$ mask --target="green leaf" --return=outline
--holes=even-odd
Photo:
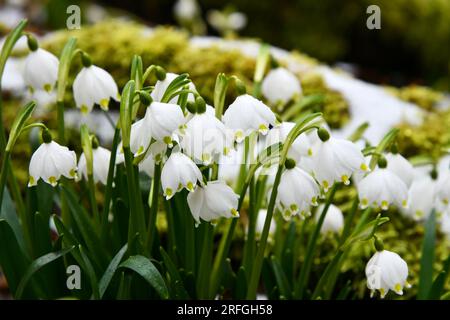
[[[443,293],[444,287],[450,271],[450,255],[445,261],[442,269],[434,281],[429,294],[428,299],[433,300],[438,300],[441,296]]]
[[[237,274],[234,287],[234,294],[233,298],[236,299],[245,299],[245,297],[247,290],[247,281],[248,281],[246,272],[245,267],[241,266],[238,271]]]
[[[84,269],[88,275],[90,281],[92,292],[92,296],[93,298],[98,300],[100,299],[99,288],[99,284],[93,267],[91,262],[89,258],[84,251],[83,247],[80,245],[78,249],[82,258],[84,266]]]
[[[61,53],[59,64],[58,72],[57,89],[57,101],[64,101],[64,98],[71,62],[75,51],[77,39],[72,37],[67,41]]]
[[[168,290],[164,281],[160,273],[157,269],[149,259],[143,256],[139,255],[135,255],[130,257],[124,262],[120,265],[120,268],[126,268],[131,270],[137,273],[142,277],[154,288],[161,298],[168,299]]]
[[[10,225],[4,219],[0,219],[0,266],[8,282],[9,289],[13,295],[15,294],[20,280],[26,269],[29,263],[29,259],[24,253],[18,243],[15,235]]]
[[[68,204],[71,214],[73,220],[76,224],[81,233],[87,249],[89,251],[91,259],[94,261],[98,268],[103,269],[107,264],[107,254],[104,247],[102,245],[99,236],[94,227],[91,221],[85,208],[81,206],[78,200],[70,189],[66,186],[62,186],[62,190],[64,195],[67,200]]]
[[[99,298],[101,299],[106,291],[119,265],[128,248],[128,244],[125,244],[114,257],[111,261],[108,267],[100,280],[99,285]]]
[[[23,276],[17,288],[15,295],[15,299],[20,299],[25,288],[28,282],[37,271],[46,265],[50,263],[63,256],[74,249],[74,247],[70,247],[65,249],[58,252],[52,252],[38,258],[32,262]]]
[[[432,286],[433,272],[433,265],[435,256],[436,228],[436,214],[434,209],[428,218],[425,223],[425,233],[424,238],[422,244],[422,251],[420,264],[419,281],[417,299],[427,299],[430,292]]]
[[[81,137],[81,144],[83,152],[85,156],[86,162],[86,170],[88,175],[92,175],[93,173],[93,157],[92,142],[91,137],[89,133],[89,130],[86,124],[82,124],[80,129]]]
[[[289,299],[291,296],[291,290],[288,279],[287,279],[286,275],[283,270],[280,263],[278,261],[275,256],[272,256],[271,259],[272,268],[273,268],[277,285],[280,291],[280,296],[284,297],[285,299]]]
[[[341,248],[343,251],[354,243],[358,241],[364,241],[370,239],[373,235],[378,227],[383,224],[390,220],[389,219],[388,217],[382,217],[378,214],[377,218],[363,225],[355,230],[354,231],[347,239],[344,243]]]
[[[399,131],[399,129],[395,128],[393,128],[385,135],[376,148],[374,154],[371,159],[370,162],[369,167],[372,171],[374,169],[377,163],[380,154],[382,154],[384,150],[390,146],[395,139]]]
[[[120,105],[120,116],[119,118],[122,136],[122,144],[123,148],[129,147],[130,141],[130,135],[132,122],[132,118],[133,100],[135,93],[135,84],[134,80],[128,81],[123,90],[122,93]]]
[[[11,127],[10,132],[9,138],[5,149],[5,152],[9,151],[10,152],[13,148],[16,141],[20,135],[25,124],[27,122],[35,108],[36,104],[34,101],[30,101],[32,102],[27,103],[19,112],[14,121]]]
[[[173,284],[177,298],[182,299],[188,299],[189,295],[184,287],[182,279],[175,265],[169,256],[163,248],[164,247],[160,247],[160,252],[164,262],[164,266],[165,266],[170,277],[170,279]]]
[[[7,187],[6,186],[4,191],[3,196],[2,206],[0,212],[0,219],[5,219],[8,224],[12,230],[21,249],[26,253],[26,249],[22,231],[18,217],[14,205]]]
[[[351,141],[355,142],[362,138],[365,132],[369,127],[369,123],[368,122],[364,122],[356,128],[353,132],[347,139]]]
[[[6,62],[9,57],[14,46],[19,39],[23,34],[24,33],[22,33],[27,24],[27,20],[23,20],[18,23],[18,24],[9,34],[3,44],[0,55],[0,84],[3,75],[4,69]]]

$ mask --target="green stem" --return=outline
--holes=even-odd
[[[101,219],[101,238],[105,243],[107,236],[108,222],[108,218],[110,210],[110,204],[112,196],[112,187],[114,179],[114,175],[116,164],[116,159],[117,149],[120,137],[120,128],[116,125],[115,129],[110,158],[109,167],[106,186],[105,191],[105,197],[103,211]]]
[[[246,298],[249,299],[256,299],[256,294],[260,276],[263,261],[268,237],[274,211],[278,188],[283,170],[285,157],[283,157],[280,162],[274,182],[268,207],[267,214],[257,253],[252,269]]]
[[[204,224],[203,244],[200,258],[200,262],[197,278],[197,298],[204,299],[208,298],[208,287],[207,283],[208,279],[207,275],[210,269],[211,265],[211,259],[212,255],[213,243],[214,227],[210,223]]]
[[[157,235],[156,220],[158,211],[159,197],[159,193],[161,181],[161,163],[155,163],[154,170],[154,176],[152,181],[151,188],[149,193],[148,204],[150,208],[149,215],[148,228],[148,232],[146,240],[146,245],[145,247],[147,251],[151,252],[153,245],[154,240]]]
[[[57,104],[57,113],[58,133],[58,139],[60,144],[65,145],[65,130],[64,111],[64,101],[58,101]]]
[[[243,254],[243,261],[242,265],[244,266],[245,270],[251,270],[251,267],[254,256],[255,242],[255,231],[257,215],[256,206],[256,198],[254,182],[252,177],[249,188],[249,197],[248,220],[247,238],[244,245]]]
[[[99,228],[100,229],[101,222],[101,218],[99,214],[95,193],[95,188],[96,188],[92,174],[88,174],[88,180],[89,196],[91,208],[94,220],[96,224]]]
[[[359,202],[358,195],[356,195],[352,204],[351,210],[346,218],[344,226],[341,237],[338,245],[342,245],[349,235],[350,233],[354,218],[358,209]]]
[[[129,222],[128,241],[128,245],[129,249],[132,248],[133,240],[136,234],[139,233],[141,239],[145,239],[145,220],[143,214],[139,209],[140,194],[139,190],[136,190],[136,180],[135,173],[133,165],[133,156],[131,152],[129,147],[124,147],[125,163],[127,177],[128,191],[130,211]]]
[[[5,151],[3,158],[1,169],[0,178],[0,209],[1,211],[3,199],[3,195],[5,187],[7,177],[8,169],[10,158],[10,153],[9,151]]]
[[[305,289],[305,285],[307,285],[313,261],[313,258],[320,232],[322,226],[325,219],[326,214],[333,200],[335,194],[338,187],[337,182],[333,186],[327,199],[325,205],[318,221],[313,232],[310,236],[305,254],[305,258],[304,263],[301,269],[294,291],[295,296],[302,300]]]

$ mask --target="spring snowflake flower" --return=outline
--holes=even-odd
[[[60,179],[61,175],[71,179],[76,178],[77,170],[76,155],[74,151],[70,151],[67,147],[60,145],[52,140],[50,135],[47,131],[43,131],[42,136],[44,141],[32,155],[29,166],[29,182],[28,186],[33,186],[37,185],[38,180],[41,179],[52,186],[56,186],[59,179]]]
[[[233,130],[235,135],[236,140],[238,143],[243,141],[245,137],[252,133],[257,131],[265,135],[271,126],[275,126],[277,123],[275,115],[268,106],[259,100],[247,94],[244,94],[237,97],[235,101],[228,107],[224,114],[223,119],[225,126]]]
[[[24,75],[24,79],[26,84],[30,87],[31,91],[38,90],[42,90],[49,92],[53,89],[57,80],[59,62],[56,56],[45,50],[39,48],[34,51],[31,51],[29,55],[25,58]]]
[[[306,133],[302,133],[295,139],[288,151],[288,157],[294,159],[297,163],[300,162],[303,157],[310,157],[312,154],[311,147],[311,143],[309,138]],[[274,144],[279,142],[284,143],[288,135],[295,125],[295,123],[291,122],[282,122],[280,125],[270,130],[266,136],[263,144],[264,144],[263,148],[266,148]]]
[[[177,151],[174,151],[165,163],[161,175],[161,179],[162,187],[167,201],[177,192],[184,188],[186,188],[189,192],[193,192],[196,186],[197,182],[202,183],[202,175],[199,169],[191,159],[182,153]]]
[[[151,94],[152,99],[157,102],[161,102],[162,98],[163,98],[164,94],[172,81],[177,77],[179,76],[178,74],[170,73],[166,73],[166,76],[164,80],[159,80],[157,81]],[[196,91],[195,85],[191,82],[190,82],[188,86],[189,86],[189,90],[194,91]],[[189,93],[187,99],[189,101],[194,101],[195,99],[194,95],[191,93]],[[178,100],[178,96],[173,98],[169,101],[169,103],[174,104],[176,104]]]
[[[106,186],[108,174],[111,152],[105,148],[99,146],[95,147],[94,144],[92,149],[93,155],[93,178],[95,183],[100,182]],[[84,153],[83,152],[79,159],[78,168],[79,172],[85,179],[89,179],[88,178],[86,159]]]
[[[262,83],[262,93],[267,100],[272,104],[285,103],[294,98],[300,95],[302,91],[300,83],[296,76],[286,69],[281,67],[279,67],[270,71],[265,78]]]
[[[215,157],[223,154],[227,155],[233,145],[233,133],[225,127],[223,123],[214,116],[206,112],[200,114],[196,114],[186,123],[180,144],[184,152],[195,160],[208,165],[213,162]]]
[[[381,158],[378,163],[379,167],[362,179],[358,185],[358,192],[362,210],[370,205],[379,206],[383,210],[387,210],[391,204],[405,208],[407,207],[408,191],[407,187],[405,184],[397,175],[386,168],[387,164],[385,159]]]
[[[235,218],[240,216],[237,210],[239,196],[234,193],[233,189],[221,181],[209,181],[205,186],[200,186],[196,188],[194,192],[189,193],[187,197],[187,201],[193,217],[197,224],[199,224],[201,219],[207,222],[213,222],[221,217],[230,218]]]
[[[390,289],[399,295],[403,295],[403,287],[409,288],[410,286],[407,281],[408,273],[408,267],[406,262],[396,253],[386,250],[382,250],[376,252],[367,263],[365,271],[367,279],[367,285],[371,292],[371,297],[377,289],[383,299]]]
[[[84,115],[88,113],[93,109],[94,104],[98,104],[104,110],[108,110],[109,102],[111,98],[117,100],[119,95],[117,85],[112,76],[105,70],[94,65],[92,65],[83,67],[76,77],[73,84],[73,92],[76,105]]]
[[[437,182],[436,189],[436,193],[438,201],[440,201],[443,205],[448,206],[450,201],[450,173],[448,170],[441,172],[440,171],[439,176]]]
[[[318,132],[321,142],[314,151],[312,155],[314,176],[326,192],[332,184],[336,182],[342,182],[346,185],[350,184],[350,178],[353,173],[360,170],[367,171],[368,169],[362,153],[357,146],[357,145],[350,141],[343,139],[339,139],[331,137],[326,129],[319,128]]]
[[[408,194],[408,208],[402,210],[407,215],[418,221],[425,220],[429,215],[433,209],[438,209],[435,192],[436,188],[436,181],[429,176],[425,176],[417,179],[413,181],[409,189]]]
[[[278,189],[276,204],[285,219],[288,220],[291,216],[299,214],[302,219],[310,215],[310,209],[311,205],[317,205],[317,200],[320,190],[315,180],[307,173],[301,169],[295,166],[296,165],[295,161],[291,159],[287,159],[285,164],[286,168],[281,177]]]
[[[144,158],[144,160],[139,163],[139,171],[142,172],[143,172],[149,176],[149,177],[153,178],[154,176],[155,161],[153,157],[154,156],[148,155]]]
[[[407,187],[410,187],[414,177],[414,171],[413,167],[409,161],[404,158],[401,154],[397,153],[389,153],[385,156],[388,163],[387,169],[396,174],[405,183]]]
[[[337,206],[330,204],[326,214],[320,231],[323,234],[330,233],[328,232],[339,233],[343,229],[344,223],[344,218],[341,210]],[[323,210],[325,206],[323,203],[317,209],[315,217],[316,221],[318,221]]]

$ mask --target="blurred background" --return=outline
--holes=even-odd
[[[450,91],[450,0],[296,0],[231,0],[227,1],[211,0],[145,0],[133,1],[111,0],[96,1],[56,0],[2,0],[0,12],[0,32],[9,28],[21,17],[28,17],[35,28],[42,31],[53,30],[66,27],[66,8],[72,4],[80,5],[83,23],[94,23],[111,16],[128,16],[150,26],[161,24],[179,25],[188,29],[191,33],[205,35],[237,35],[260,39],[273,45],[289,50],[298,50],[331,65],[338,65],[360,78],[374,83],[398,86],[414,84],[429,86],[439,90]],[[366,12],[367,6],[375,4],[381,9],[381,29],[369,30],[366,26],[366,21],[369,16]]]

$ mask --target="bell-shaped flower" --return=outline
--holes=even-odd
[[[406,262],[396,253],[386,250],[382,250],[376,252],[367,263],[365,270],[367,281],[367,285],[371,292],[372,297],[376,290],[380,291],[381,299],[385,297],[390,289],[399,295],[403,295],[403,287],[409,288],[410,286],[407,281],[408,273],[408,267]]]
[[[130,134],[130,149],[136,158],[146,152],[151,142],[152,137],[150,127],[151,125],[150,112],[146,112],[145,116],[141,119],[132,124]]]
[[[414,177],[414,169],[410,162],[404,158],[401,154],[397,153],[389,153],[385,155],[388,164],[387,169],[396,174],[399,178],[403,180],[407,187],[410,187]]]
[[[343,229],[344,223],[344,218],[341,210],[337,206],[330,204],[325,216],[320,232],[323,234],[330,233],[339,233]],[[322,213],[325,206],[323,203],[317,209],[315,217],[316,221],[318,221]]]
[[[174,151],[165,163],[162,170],[161,177],[161,183],[166,200],[170,199],[174,194],[184,188],[185,188],[190,192],[194,192],[197,182],[202,184],[202,175],[199,169],[191,159],[179,151]]]
[[[92,151],[93,159],[93,178],[95,183],[100,182],[106,186],[109,169],[109,164],[110,160],[111,152],[105,148],[99,146],[96,148],[93,147]],[[84,153],[83,152],[79,159],[78,168],[79,172],[85,179],[89,179],[88,178],[86,159]]]
[[[300,217],[303,219],[310,215],[310,211],[311,205],[317,205],[317,197],[319,196],[320,190],[315,180],[306,172],[295,166],[295,161],[289,158],[286,162],[286,169],[282,174],[278,188],[276,204],[285,219],[288,220],[291,216],[300,214]]]
[[[178,74],[170,73],[166,73],[166,76],[164,80],[159,80],[157,81],[151,94],[152,99],[157,102],[161,102],[162,98],[163,98],[164,94],[172,81],[179,76]],[[188,86],[189,86],[189,90],[194,91],[196,91],[195,85],[191,82],[190,82]],[[195,99],[194,95],[191,93],[189,93],[187,99],[189,101],[194,101]],[[169,101],[169,103],[174,104],[176,104],[178,100],[178,96],[173,98]]]
[[[56,56],[45,50],[40,48],[29,53],[25,60],[24,73],[24,80],[26,84],[30,87],[31,91],[38,90],[43,90],[50,92],[54,87],[57,80],[59,62]]]
[[[215,161],[213,160],[222,154],[227,154],[233,146],[233,135],[232,131],[227,129],[223,123],[211,114],[205,112],[200,114],[196,114],[186,123],[180,143],[184,153],[188,155],[196,161],[197,161],[207,165]]]
[[[302,133],[295,139],[288,151],[288,157],[294,159],[297,163],[300,162],[303,157],[310,157],[312,153],[311,149],[311,143],[309,138],[306,133]],[[263,148],[267,148],[274,144],[279,143],[279,142],[284,143],[288,135],[295,125],[295,123],[291,122],[282,122],[280,125],[270,130],[268,134],[264,137]]]
[[[51,140],[51,135],[47,132],[42,134],[44,141],[32,155],[29,166],[29,182],[28,186],[35,186],[40,178],[41,179],[52,186],[56,186],[61,176],[64,176],[71,179],[76,178],[77,172],[77,166],[76,155],[74,151],[70,151],[67,147],[59,145],[59,144]]]
[[[300,95],[302,91],[301,87],[300,82],[297,77],[285,68],[280,67],[270,71],[264,79],[262,83],[262,93],[265,98],[272,104],[283,103],[283,104],[296,97]]]
[[[145,118],[145,129],[142,130],[150,130],[150,136],[157,141],[163,142],[170,147],[172,146],[174,141],[177,139],[176,134],[183,127],[185,120],[182,110],[179,105],[168,103],[152,102],[150,106],[147,108]]]
[[[139,170],[140,172],[144,172],[146,174],[151,178],[153,178],[154,177],[155,161],[153,157],[154,156],[148,155],[139,163]]]
[[[232,188],[222,181],[217,180],[208,182],[205,186],[200,186],[196,188],[194,192],[189,193],[187,197],[187,201],[193,217],[197,225],[201,222],[200,219],[201,219],[207,222],[213,222],[221,217],[230,218],[235,218],[240,216],[237,210],[239,196],[235,194]]]
[[[367,171],[368,169],[362,153],[356,144],[348,140],[330,137],[328,131],[322,128],[318,130],[318,134],[321,139],[321,143],[315,149],[312,157],[313,163],[313,170],[316,180],[321,184],[325,191],[335,182],[342,182],[347,185],[350,183],[350,178],[353,173],[359,170]]]
[[[244,138],[253,132],[259,132],[265,135],[269,130],[271,126],[275,126],[277,123],[275,115],[268,106],[259,100],[247,94],[244,94],[237,97],[235,101],[228,107],[224,114],[223,119],[225,126],[233,130],[235,135],[236,142],[242,142]]]
[[[413,181],[409,189],[408,194],[408,207],[402,210],[406,215],[412,217],[413,219],[418,221],[425,220],[429,215],[433,209],[438,209],[435,192],[436,188],[436,181],[429,176],[425,176],[417,179]]]
[[[94,104],[98,104],[104,110],[108,110],[109,102],[111,98],[117,100],[119,95],[117,85],[112,76],[105,70],[94,65],[91,65],[87,67],[83,67],[76,77],[73,84],[73,92],[76,105],[84,115],[88,113],[93,109]]]
[[[379,161],[379,167],[362,179],[358,184],[358,192],[360,201],[360,205],[363,209],[371,205],[379,207],[383,210],[387,210],[392,203],[398,207],[407,208],[408,190],[407,186],[405,184],[397,175],[386,168],[385,163],[381,166]]]
[[[447,170],[439,172],[439,175],[437,181],[436,190],[436,194],[438,201],[440,201],[444,206],[448,206],[450,202],[450,171]]]

